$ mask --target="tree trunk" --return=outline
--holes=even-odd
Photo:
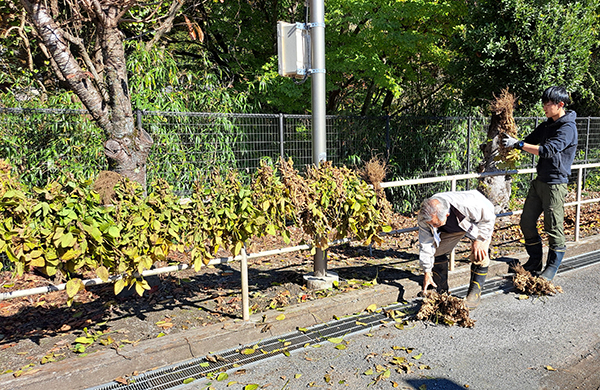
[[[104,130],[107,138],[104,144],[105,152],[109,165],[109,169],[141,184],[145,189],[146,183],[146,160],[153,142],[149,134],[141,128],[137,128],[133,115],[129,93],[125,55],[120,32],[117,28],[119,19],[132,3],[126,2],[119,7],[120,2],[110,2],[102,3],[97,0],[91,0],[89,12],[97,28],[97,36],[101,50],[103,70],[95,73],[102,75],[102,79],[96,79],[91,72],[83,70],[69,48],[67,35],[54,20],[50,11],[43,2],[33,2],[26,0],[20,0],[29,15],[44,45],[59,69],[69,87],[79,98],[87,109],[98,126]]]

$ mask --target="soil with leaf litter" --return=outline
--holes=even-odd
[[[72,358],[111,348],[117,353],[120,347],[169,334],[179,333],[232,319],[241,319],[241,303],[239,262],[204,267],[197,273],[191,270],[170,273],[148,278],[152,288],[141,297],[133,291],[114,296],[112,284],[93,286],[77,295],[72,307],[66,306],[67,294],[63,291],[0,301],[0,375],[26,375],[34,372],[41,365]],[[258,313],[271,309],[283,309],[290,305],[299,304],[358,289],[370,288],[376,283],[401,284],[403,278],[421,282],[422,273],[418,261],[418,241],[416,232],[386,236],[381,246],[370,248],[359,243],[352,243],[330,248],[328,252],[328,269],[338,273],[340,284],[330,290],[310,291],[304,287],[303,275],[313,271],[312,257],[309,251],[294,252],[249,260],[250,305],[253,312]],[[517,216],[497,220],[492,246],[492,258],[500,258],[523,250]],[[19,278],[5,268],[0,274],[0,293],[46,286],[52,283],[43,275],[31,272]],[[600,233],[599,204],[582,205],[580,232],[582,238]],[[248,243],[248,253],[254,253],[288,246],[280,238],[269,236]],[[408,216],[394,215],[393,228],[398,229],[416,226],[415,215]],[[570,206],[566,209],[565,230],[569,240],[573,240],[575,208]],[[469,246],[467,239],[457,247],[457,267],[467,266]],[[293,241],[289,246],[298,244],[307,239],[298,231],[292,230]],[[187,261],[185,253],[171,253],[170,261]],[[599,194],[588,193],[586,197],[597,198]],[[155,267],[169,265],[163,262]]]

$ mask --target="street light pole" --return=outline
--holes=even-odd
[[[324,0],[311,0],[310,5],[310,17],[311,59],[311,69],[309,71],[311,77],[312,101],[313,151],[313,162],[315,166],[327,160],[326,146],[326,79],[325,56],[325,33],[324,10]],[[308,287],[314,289],[330,288],[334,280],[338,279],[336,273],[327,273],[327,253],[319,248],[316,248],[314,259],[314,273],[306,278]],[[318,236],[314,238],[318,241]]]

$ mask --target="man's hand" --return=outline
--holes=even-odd
[[[520,141],[517,139],[506,134],[504,134],[504,138],[502,140],[504,146],[508,148],[516,148],[520,149],[519,145]]]
[[[428,288],[430,285],[437,288],[437,284],[434,283],[433,278],[432,272],[425,272],[423,284],[423,293],[426,293]]]
[[[475,261],[479,262],[484,260],[486,258],[486,254],[484,242],[478,240],[474,240],[472,243],[472,248],[471,248]]]

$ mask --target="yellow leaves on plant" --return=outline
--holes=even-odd
[[[376,304],[372,304],[370,305],[365,309],[367,312],[371,312],[371,313],[376,311],[377,307],[377,305]]]
[[[109,235],[114,238],[118,238],[120,235],[120,230],[116,225],[115,227],[114,225],[109,227],[107,232],[108,232]]]
[[[85,287],[81,279],[77,278],[74,278],[69,280],[66,284],[66,291],[69,298],[73,298],[78,292],[84,289],[85,289]]]
[[[117,295],[126,287],[126,282],[124,279],[120,279],[116,281],[114,285],[114,294]]]
[[[61,258],[63,261],[67,261],[72,260],[78,257],[81,253],[81,251],[80,250],[70,249],[61,256]]]
[[[101,266],[96,269],[96,275],[104,282],[108,282],[109,278],[109,274],[108,270],[105,266]]]
[[[150,290],[151,288],[146,280],[136,280],[135,285],[136,292],[137,292],[139,296],[142,296],[145,290]]]
[[[33,257],[29,263],[29,265],[32,267],[44,267],[45,263],[45,258],[43,257],[35,257],[34,259]]]

